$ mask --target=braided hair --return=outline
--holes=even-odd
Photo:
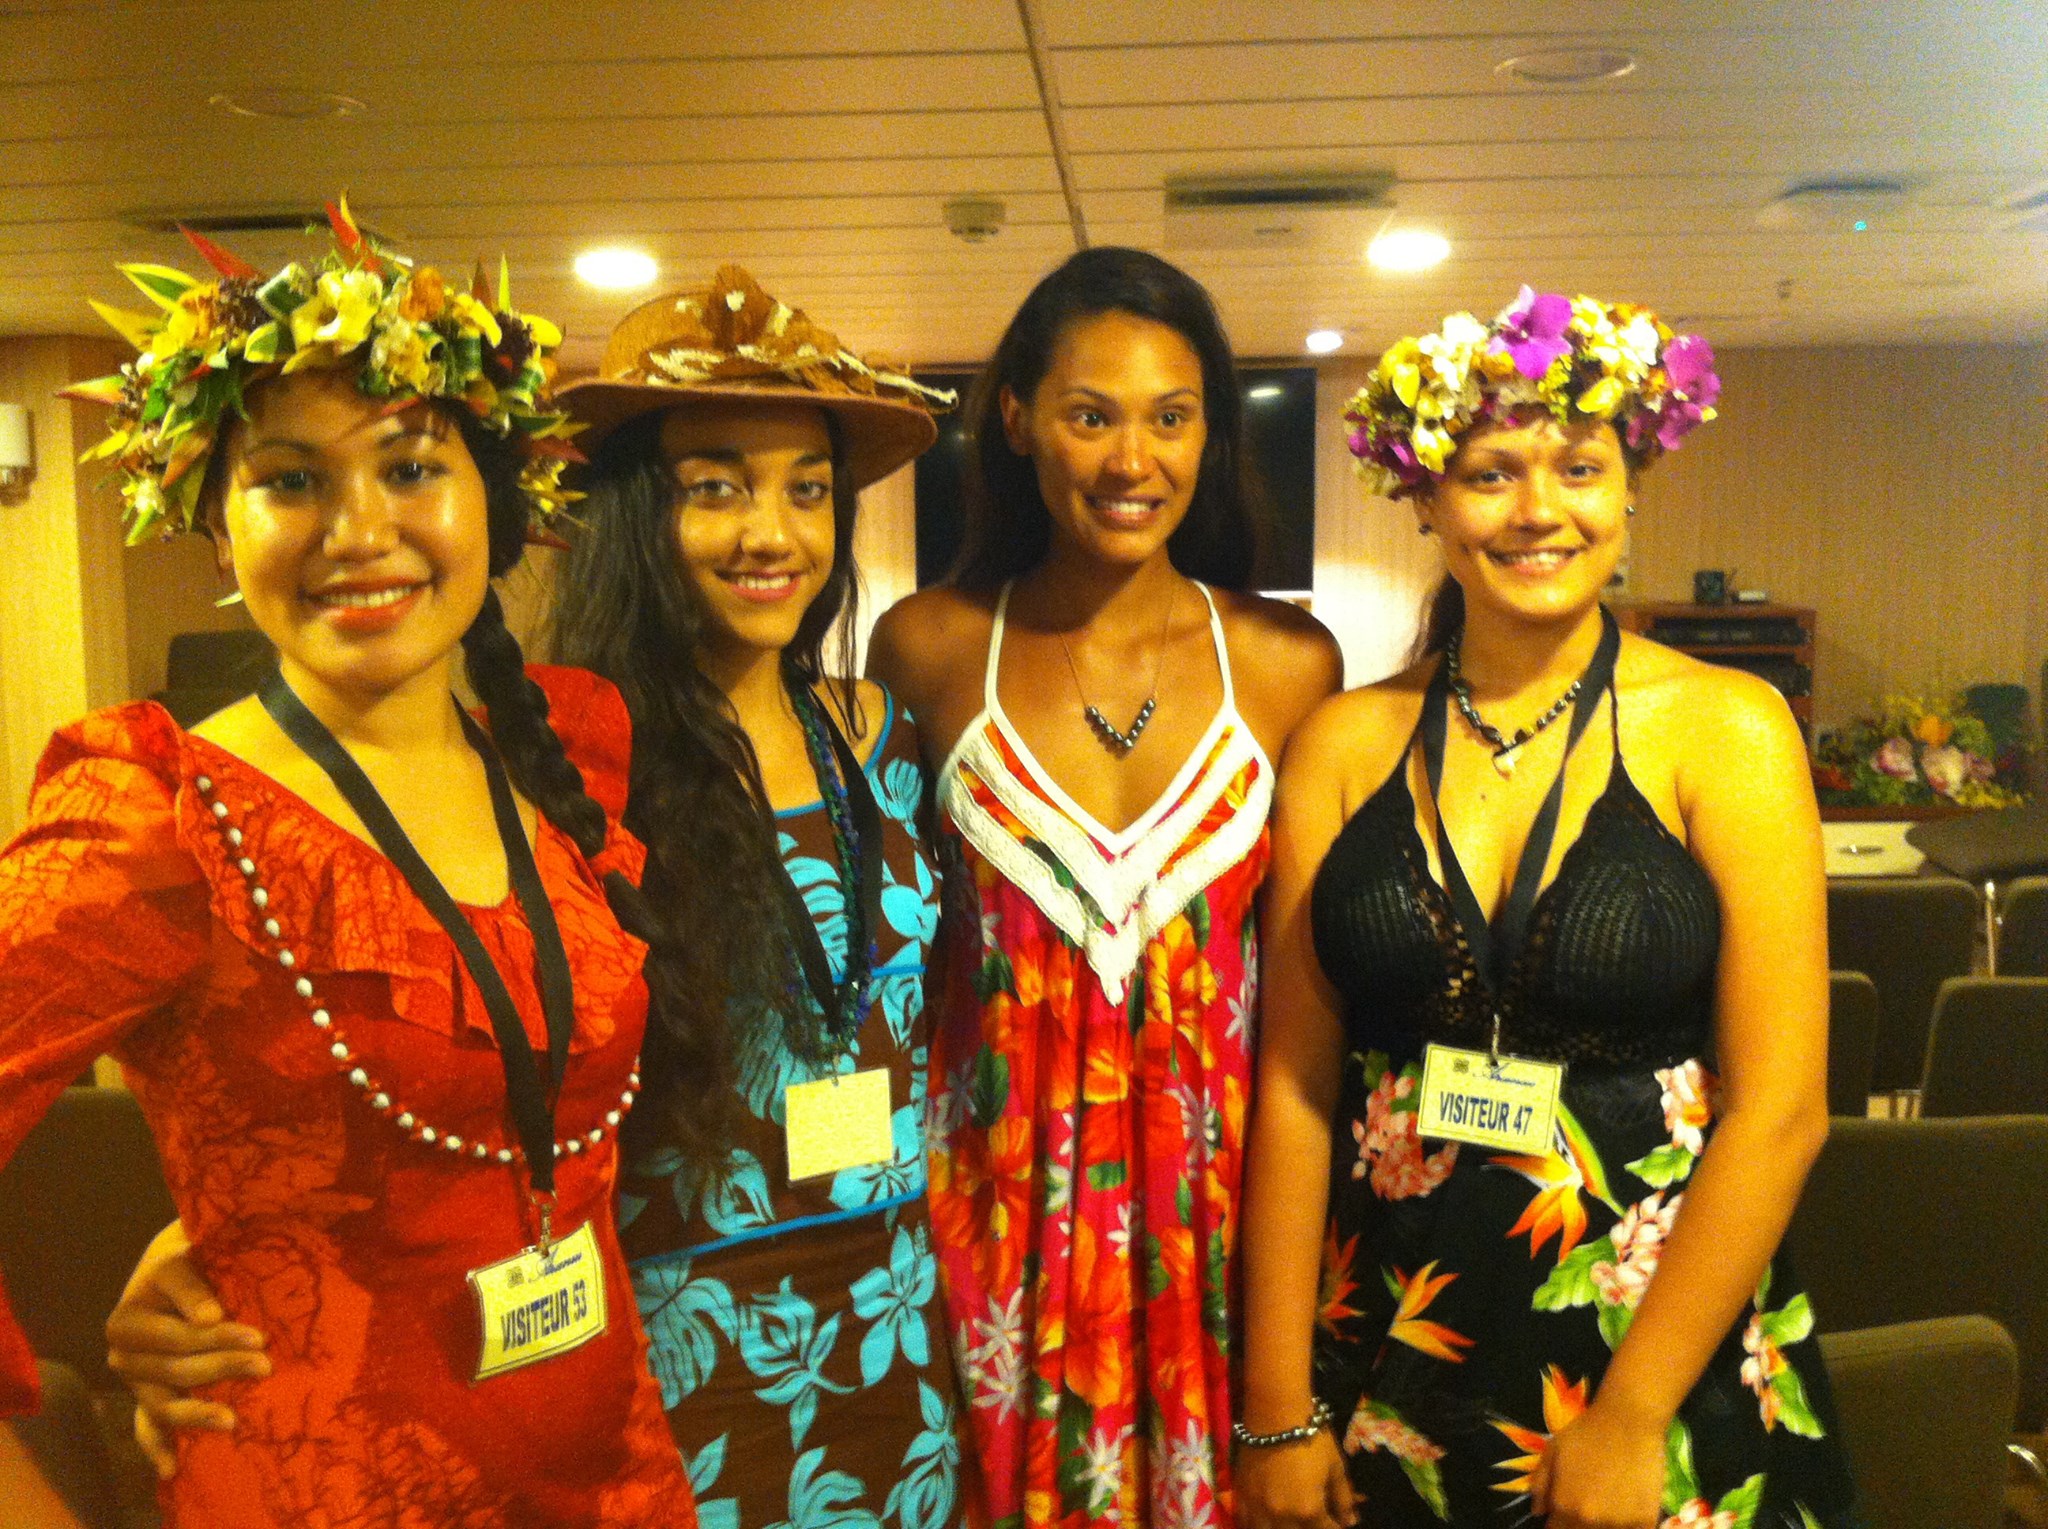
[[[608,822],[603,808],[586,791],[584,780],[549,721],[549,702],[545,692],[526,672],[523,651],[507,625],[497,588],[488,586],[480,612],[462,637],[466,675],[476,696],[487,707],[491,737],[515,786],[545,817],[574,841],[587,860],[594,860],[605,846]],[[469,415],[449,410],[485,484],[488,537],[488,569],[493,580],[512,570],[523,554],[532,505],[518,483],[522,463],[512,445]],[[645,972],[653,1004],[659,1004],[677,981],[670,942],[641,892],[623,873],[615,870],[603,877],[607,900],[620,925],[651,946]]]

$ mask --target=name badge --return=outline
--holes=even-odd
[[[585,1223],[575,1234],[554,1243],[546,1254],[533,1247],[500,1262],[472,1270],[467,1274],[481,1313],[482,1338],[475,1382],[571,1351],[606,1331],[608,1320],[604,1270],[591,1223]]]
[[[793,1182],[889,1161],[895,1155],[888,1070],[875,1068],[788,1086],[784,1098],[789,1179]]]
[[[1419,1131],[1422,1136],[1518,1153],[1540,1155],[1551,1151],[1557,1106],[1565,1069],[1559,1064],[1430,1044],[1426,1048],[1419,1104]]]

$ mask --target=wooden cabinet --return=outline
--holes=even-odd
[[[1812,690],[1816,617],[1813,609],[1775,605],[1741,605],[1706,606],[1682,602],[1646,602],[1613,607],[1621,627],[1704,660],[1755,673],[1780,689],[1810,739],[1812,727]]]

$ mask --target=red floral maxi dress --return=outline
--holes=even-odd
[[[942,832],[952,864],[946,882],[944,986],[934,1047],[930,1206],[969,1413],[968,1440],[997,1529],[1046,1525],[1224,1526],[1233,1522],[1228,1472],[1230,1326],[1257,967],[1253,898],[1266,870],[1273,768],[1235,706],[1222,627],[1209,603],[1224,700],[1210,728],[1154,806],[1121,832],[1103,828],[1042,771],[1004,714],[996,690],[1007,590],[998,602],[987,663],[984,709],[941,770]]]

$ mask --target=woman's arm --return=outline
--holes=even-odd
[[[85,1529],[45,1478],[12,1426],[0,1425],[0,1500],[6,1503],[6,1522],[18,1529]]]
[[[1301,726],[1287,752],[1277,785],[1271,867],[1264,891],[1260,1038],[1247,1164],[1244,1221],[1246,1366],[1241,1420],[1255,1434],[1297,1428],[1312,1415],[1312,1347],[1326,1214],[1332,1118],[1342,1066],[1343,1032],[1336,1002],[1314,953],[1309,907],[1314,878],[1343,821],[1342,779],[1346,754],[1334,707],[1325,706]],[[1305,1442],[1240,1450],[1236,1470],[1240,1513],[1249,1529],[1328,1529],[1353,1522],[1351,1494],[1337,1441],[1326,1429]]]
[[[110,1367],[128,1383],[138,1402],[134,1424],[136,1439],[162,1480],[175,1475],[176,1455],[167,1435],[184,1427],[232,1433],[237,1419],[227,1406],[190,1397],[184,1393],[205,1384],[236,1377],[263,1377],[271,1372],[261,1331],[230,1320],[189,1257],[190,1243],[180,1222],[174,1221],[157,1234],[140,1259],[106,1325]]]
[[[1781,698],[1761,682],[1726,670],[1693,677],[1685,710],[1696,720],[1678,767],[1678,798],[1692,852],[1717,887],[1723,921],[1715,1003],[1720,1089],[1715,1132],[1683,1192],[1683,1204],[1641,1304],[1586,1414],[1559,1433],[1537,1474],[1536,1498],[1552,1529],[1655,1523],[1663,1486],[1665,1437],[1678,1408],[1748,1302],[1779,1243],[1827,1129],[1825,1082],[1828,987],[1821,840],[1803,739]]]

